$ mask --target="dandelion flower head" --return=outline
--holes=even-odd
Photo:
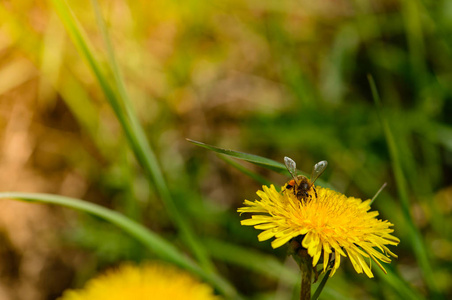
[[[90,280],[82,290],[67,290],[59,300],[122,300],[126,299],[143,300],[147,300],[152,299],[156,300],[173,299],[196,300],[219,300],[220,298],[214,295],[213,289],[208,285],[198,281],[189,274],[174,267],[167,265],[155,263],[150,263],[140,267],[130,264],[125,264],[98,277]]]
[[[323,272],[331,261],[332,267],[331,277],[340,266],[341,256],[348,257],[357,273],[364,273],[372,279],[373,275],[370,266],[372,260],[386,273],[380,262],[391,263],[389,256],[398,257],[385,246],[388,245],[396,245],[401,241],[392,234],[391,223],[385,220],[377,219],[378,211],[370,211],[370,200],[363,201],[357,198],[349,197],[329,189],[315,186],[316,196],[313,188],[309,193],[309,199],[298,199],[292,190],[283,187],[279,193],[272,184],[270,187],[265,186],[256,193],[262,199],[253,201],[245,200],[244,207],[237,209],[241,213],[252,213],[251,219],[242,220],[240,224],[250,226],[263,231],[258,236],[259,241],[264,241],[275,237],[271,244],[273,248],[278,248],[295,238],[299,240],[302,246],[312,258],[313,266],[317,265],[321,257],[323,257]]]

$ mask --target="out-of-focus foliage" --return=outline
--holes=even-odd
[[[245,198],[253,199],[259,184],[205,150],[187,142],[188,138],[227,148],[260,155],[279,161],[286,155],[294,159],[302,170],[309,173],[315,162],[326,159],[330,164],[321,178],[347,195],[369,199],[385,181],[389,184],[372,206],[385,218],[391,221],[401,242],[394,252],[400,256],[388,267],[395,275],[392,286],[381,274],[372,280],[354,274],[349,262],[329,281],[323,294],[325,298],[403,298],[402,281],[415,293],[427,298],[451,297],[452,240],[450,219],[452,212],[451,166],[452,162],[452,5],[447,0],[251,1],[133,1],[117,0],[100,2],[127,89],[162,169],[173,199],[213,258],[217,268],[243,294],[254,299],[287,299],[294,295],[293,265],[284,269],[278,262],[286,261],[285,250],[272,251],[269,243],[258,243],[253,229],[240,227],[240,218],[235,211]],[[135,159],[122,130],[103,94],[98,82],[70,39],[50,1],[3,1],[0,6],[0,89],[1,189],[57,193],[85,199],[113,208],[148,226],[188,252],[155,188]],[[32,208],[6,203],[0,213],[3,230],[1,252],[1,289],[7,295],[30,299],[47,299],[60,294],[64,288],[80,285],[100,269],[125,259],[138,261],[151,256],[132,240],[99,220],[49,208]],[[98,62],[108,70],[107,51],[90,1],[68,1],[96,52]],[[397,163],[390,151],[367,79],[367,74],[373,75],[382,103],[381,111],[394,138]],[[409,211],[427,255],[427,268],[421,261],[410,223],[402,211]],[[288,178],[246,163],[246,166],[278,186]],[[407,183],[403,192],[395,176],[398,171]],[[404,192],[409,203],[401,202]]]

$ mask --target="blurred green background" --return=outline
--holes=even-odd
[[[286,249],[271,250],[270,241],[258,243],[256,229],[240,226],[241,217],[235,212],[245,199],[253,200],[261,184],[210,151],[187,142],[187,138],[230,149],[256,154],[282,162],[285,155],[294,159],[302,171],[309,172],[315,163],[326,158],[330,165],[321,178],[346,195],[370,199],[385,181],[388,185],[372,206],[393,224],[401,245],[390,249],[400,257],[387,266],[390,276],[376,270],[374,280],[357,274],[346,259],[321,296],[325,299],[439,299],[452,297],[452,233],[451,228],[452,200],[452,2],[423,0],[235,1],[130,1],[116,0],[99,2],[128,94],[163,174],[159,178],[168,185],[169,197],[212,259],[216,268],[246,299],[297,299],[297,268],[286,255]],[[74,46],[56,1],[2,1],[0,8],[0,190],[55,193],[80,198],[112,208],[146,225],[192,257],[190,252],[156,182],[136,156],[112,107],[83,50]],[[136,241],[102,220],[61,208],[0,200],[0,299],[55,299],[67,288],[80,286],[97,272],[125,260],[139,261],[156,258]],[[121,87],[115,84],[115,74],[92,1],[70,1],[69,5],[94,49],[96,62],[116,94],[121,94]],[[282,185],[289,177],[246,163],[238,162],[276,185]],[[372,75],[382,102],[379,115],[367,76]]]

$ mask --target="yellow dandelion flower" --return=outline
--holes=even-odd
[[[200,282],[187,273],[169,265],[157,263],[150,263],[140,267],[129,264],[125,264],[114,270],[111,270],[102,275],[89,281],[83,290],[67,290],[59,300],[121,300],[128,299],[147,300],[151,299],[158,300],[170,299],[201,300],[218,300],[221,298],[214,295],[212,288],[206,284]]]
[[[312,258],[313,267],[316,266],[323,254],[323,271],[325,271],[331,259],[334,263],[330,276],[334,275],[340,264],[341,256],[348,256],[358,274],[363,272],[372,279],[373,275],[370,267],[371,259],[386,273],[380,262],[391,263],[389,256],[398,257],[385,246],[389,245],[396,245],[401,241],[391,234],[393,230],[390,222],[377,219],[378,212],[370,210],[370,200],[363,201],[357,198],[349,197],[329,189],[320,187],[315,188],[317,197],[311,189],[308,200],[299,200],[292,190],[283,187],[282,192],[278,192],[273,185],[269,187],[263,185],[263,191],[259,190],[256,194],[262,199],[253,201],[245,200],[244,207],[237,209],[241,213],[253,213],[250,219],[242,220],[240,224],[250,226],[263,231],[258,236],[259,241],[264,241],[275,237],[271,244],[273,248],[278,248],[296,237]]]

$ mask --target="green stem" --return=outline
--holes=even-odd
[[[300,262],[299,267],[300,265],[301,275],[301,283],[300,300],[310,300],[311,298],[311,293],[312,275],[313,271],[312,262],[312,257],[307,254],[306,249],[305,251],[304,249],[299,251]]]
[[[300,267],[301,275],[301,283],[300,300],[311,300],[311,290],[313,269],[312,262],[312,257],[308,254],[306,249],[302,247],[300,239],[295,238],[290,242],[289,247],[289,255],[292,255],[294,259]]]

